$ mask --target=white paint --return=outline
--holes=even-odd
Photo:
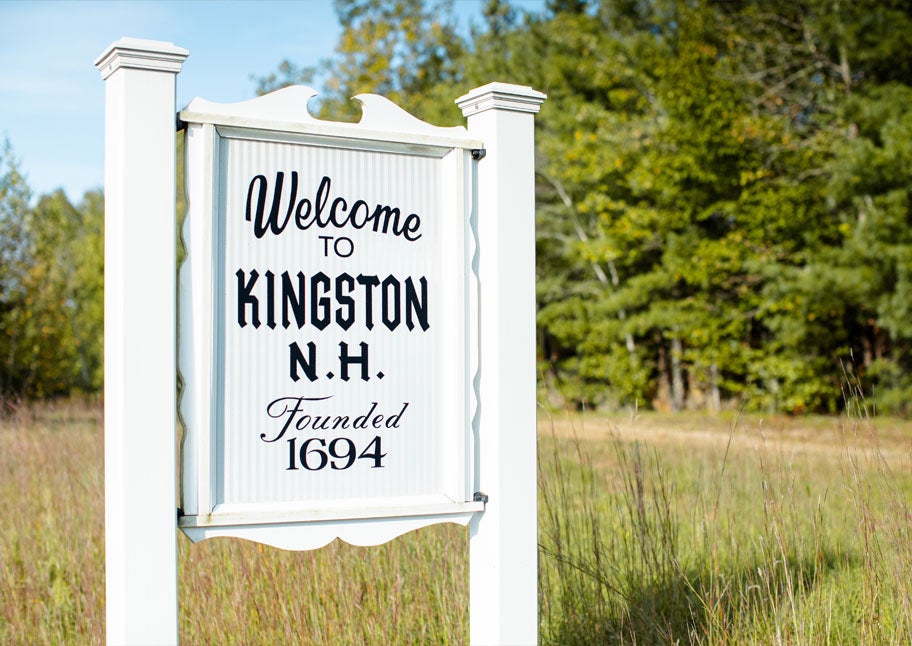
[[[197,100],[180,116],[188,123],[190,213],[183,235],[189,254],[181,270],[180,365],[185,384],[180,408],[188,434],[182,438],[184,530],[194,541],[221,535],[247,538],[289,549],[314,549],[338,537],[358,545],[373,545],[418,528],[442,522],[471,523],[471,640],[477,644],[532,644],[537,640],[537,549],[534,298],[534,159],[532,117],[546,96],[529,88],[498,83],[479,88],[456,101],[469,119],[469,129],[438,129],[420,122],[380,97],[358,97],[366,107],[362,125],[318,122],[306,114],[307,88],[260,100],[264,110],[251,110],[251,102],[226,108]],[[270,500],[262,483],[254,483],[254,500],[226,500],[217,430],[226,412],[221,371],[225,342],[218,320],[224,313],[225,248],[224,199],[218,191],[227,173],[228,139],[250,139],[251,128],[271,142],[294,146],[337,146],[341,158],[351,154],[413,156],[431,164],[441,184],[424,197],[436,206],[439,230],[425,255],[444,260],[439,279],[465,309],[444,323],[434,341],[453,365],[429,364],[417,381],[440,379],[440,392],[454,394],[433,412],[447,428],[436,453],[456,460],[434,462],[440,481],[421,490],[351,497],[343,506],[331,494],[324,500]],[[177,583],[175,503],[175,349],[174,78],[188,52],[169,43],[122,38],[95,61],[106,82],[106,192],[105,393],[107,641],[112,644],[168,644],[177,642]],[[476,165],[469,151],[484,146],[488,156]],[[487,506],[471,501],[474,490],[490,496]]]
[[[177,643],[177,587],[175,457],[175,289],[173,269],[175,261],[175,161],[174,138],[175,77],[189,52],[169,43],[124,38],[111,45],[95,62],[105,81],[105,470],[106,636],[109,644],[168,644]]]
[[[182,531],[195,542],[216,537],[229,537],[255,541],[288,550],[308,550],[321,548],[338,538],[352,545],[361,546],[372,546],[390,541],[408,532],[432,525],[446,522],[467,525],[474,512],[470,511],[455,515],[450,508],[446,514],[416,514],[413,506],[407,510],[410,515],[400,515],[388,518],[376,515],[376,511],[372,510],[370,519],[348,519],[325,521],[311,521],[306,524],[278,524],[274,522],[263,524],[249,524],[230,526],[182,527]]]
[[[477,455],[478,488],[490,497],[483,514],[476,514],[470,526],[470,605],[471,643],[519,645],[537,643],[537,527],[535,363],[535,227],[533,118],[546,95],[524,86],[493,83],[474,90],[456,101],[468,120],[468,134],[484,141],[487,155],[478,165],[478,217],[480,304],[480,380]]]
[[[474,438],[470,429],[477,399],[471,380],[477,360],[477,278],[470,268],[476,245],[470,222],[473,166],[470,150],[481,144],[461,128],[439,128],[420,121],[380,96],[358,95],[364,109],[360,124],[317,121],[307,113],[306,102],[315,92],[307,87],[292,87],[248,101],[224,105],[196,99],[179,115],[187,125],[187,180],[189,209],[183,234],[188,256],[180,271],[180,315],[179,364],[184,383],[180,411],[184,422],[181,527],[193,541],[216,536],[236,536],[289,548],[308,549],[322,545],[336,520],[339,538],[359,544],[380,544],[400,532],[440,522],[467,523],[471,513],[485,507],[474,500]],[[347,275],[427,279],[429,330],[388,329],[381,323],[376,294],[374,328],[365,329],[361,298],[353,328],[315,328],[308,304],[305,325],[285,328],[276,312],[276,327],[267,328],[265,271],[275,274],[276,304],[281,303],[279,275]],[[298,230],[292,218],[282,234],[254,237],[252,222],[245,220],[252,178],[267,178],[267,212],[280,172],[285,174],[280,214],[288,210],[292,171],[298,178],[296,201],[306,197],[315,205],[317,188],[325,176],[332,180],[327,210],[335,198],[399,207],[403,218],[414,212],[421,216],[420,238],[414,240],[352,227]],[[306,404],[308,414],[360,416],[376,401],[379,413],[396,413],[408,402],[407,420],[395,431],[381,433],[385,465],[377,470],[358,460],[350,469],[288,469],[292,437],[298,451],[308,437],[353,439],[361,450],[375,433],[291,431],[272,442],[264,442],[260,433],[276,438],[283,421],[269,418],[266,405],[280,397],[332,398]],[[364,341],[370,349],[370,380],[339,381],[339,343],[353,347]],[[289,378],[289,344],[311,342],[317,347],[317,380]],[[259,327],[254,328],[251,309],[239,320],[237,270],[249,281],[251,269],[258,271]],[[344,256],[327,252],[320,235],[346,236]],[[370,539],[371,517],[377,519],[375,538]],[[306,296],[313,297],[311,284],[306,282]]]
[[[384,97],[371,94],[362,94],[352,97],[362,104],[362,116],[358,123],[335,122],[316,119],[309,114],[306,103],[318,93],[308,86],[290,86],[247,101],[231,103],[217,103],[198,98],[191,101],[181,113],[181,118],[188,123],[240,126],[246,129],[258,129],[269,132],[302,133],[336,138],[337,142],[349,137],[362,142],[395,142],[447,148],[480,148],[482,144],[468,135],[464,127],[438,127],[419,120]]]

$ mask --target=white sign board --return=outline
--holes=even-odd
[[[474,501],[474,435],[471,428],[477,399],[473,384],[477,353],[477,277],[471,267],[476,244],[473,226],[473,151],[483,147],[462,128],[437,128],[417,120],[380,96],[361,95],[364,114],[359,124],[325,122],[310,118],[305,107],[314,90],[293,86],[241,104],[214,104],[196,98],[179,116],[186,125],[187,216],[182,234],[187,254],[179,279],[179,367],[183,386],[180,408],[183,423],[180,527],[194,540],[229,534],[298,550],[321,545],[338,536],[356,544],[376,544],[420,526],[447,521],[466,523],[484,504]]]

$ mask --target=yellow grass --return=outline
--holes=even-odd
[[[540,415],[541,636],[543,642],[583,644],[598,641],[709,643],[857,643],[900,643],[912,625],[912,517],[909,513],[911,422],[885,419],[851,422],[838,418],[709,418],[696,415],[624,414]],[[446,524],[417,532],[377,548],[358,548],[339,543],[315,552],[292,553],[241,541],[218,539],[195,545],[179,536],[180,635],[183,644],[468,643],[468,540],[466,528]],[[77,402],[18,408],[0,419],[0,644],[87,644],[104,642],[103,435],[100,405]],[[553,540],[560,533],[562,542],[560,561]]]

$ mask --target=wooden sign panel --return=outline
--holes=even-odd
[[[180,270],[179,362],[182,384],[182,529],[194,540],[230,534],[295,549],[317,547],[338,536],[357,544],[375,544],[419,526],[446,521],[465,522],[484,505],[473,500],[475,439],[471,429],[477,400],[472,384],[477,355],[477,278],[471,267],[475,248],[472,150],[483,147],[461,128],[437,128],[419,121],[380,96],[361,95],[365,115],[357,125],[314,120],[305,110],[314,90],[294,86],[241,104],[216,104],[196,99],[179,115],[186,127],[188,213],[183,232],[187,256]]]

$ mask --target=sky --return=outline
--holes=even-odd
[[[102,187],[104,174],[104,84],[93,62],[110,44],[124,36],[171,42],[191,52],[177,78],[177,110],[197,96],[216,102],[242,101],[255,96],[256,83],[253,77],[269,75],[286,58],[300,66],[313,65],[332,54],[340,30],[330,0],[259,2],[174,1],[38,2],[18,0],[0,0],[0,142],[7,137],[28,183],[36,197],[62,187],[71,201],[78,202],[87,190]],[[455,0],[455,10],[462,26],[479,17],[482,0]]]

